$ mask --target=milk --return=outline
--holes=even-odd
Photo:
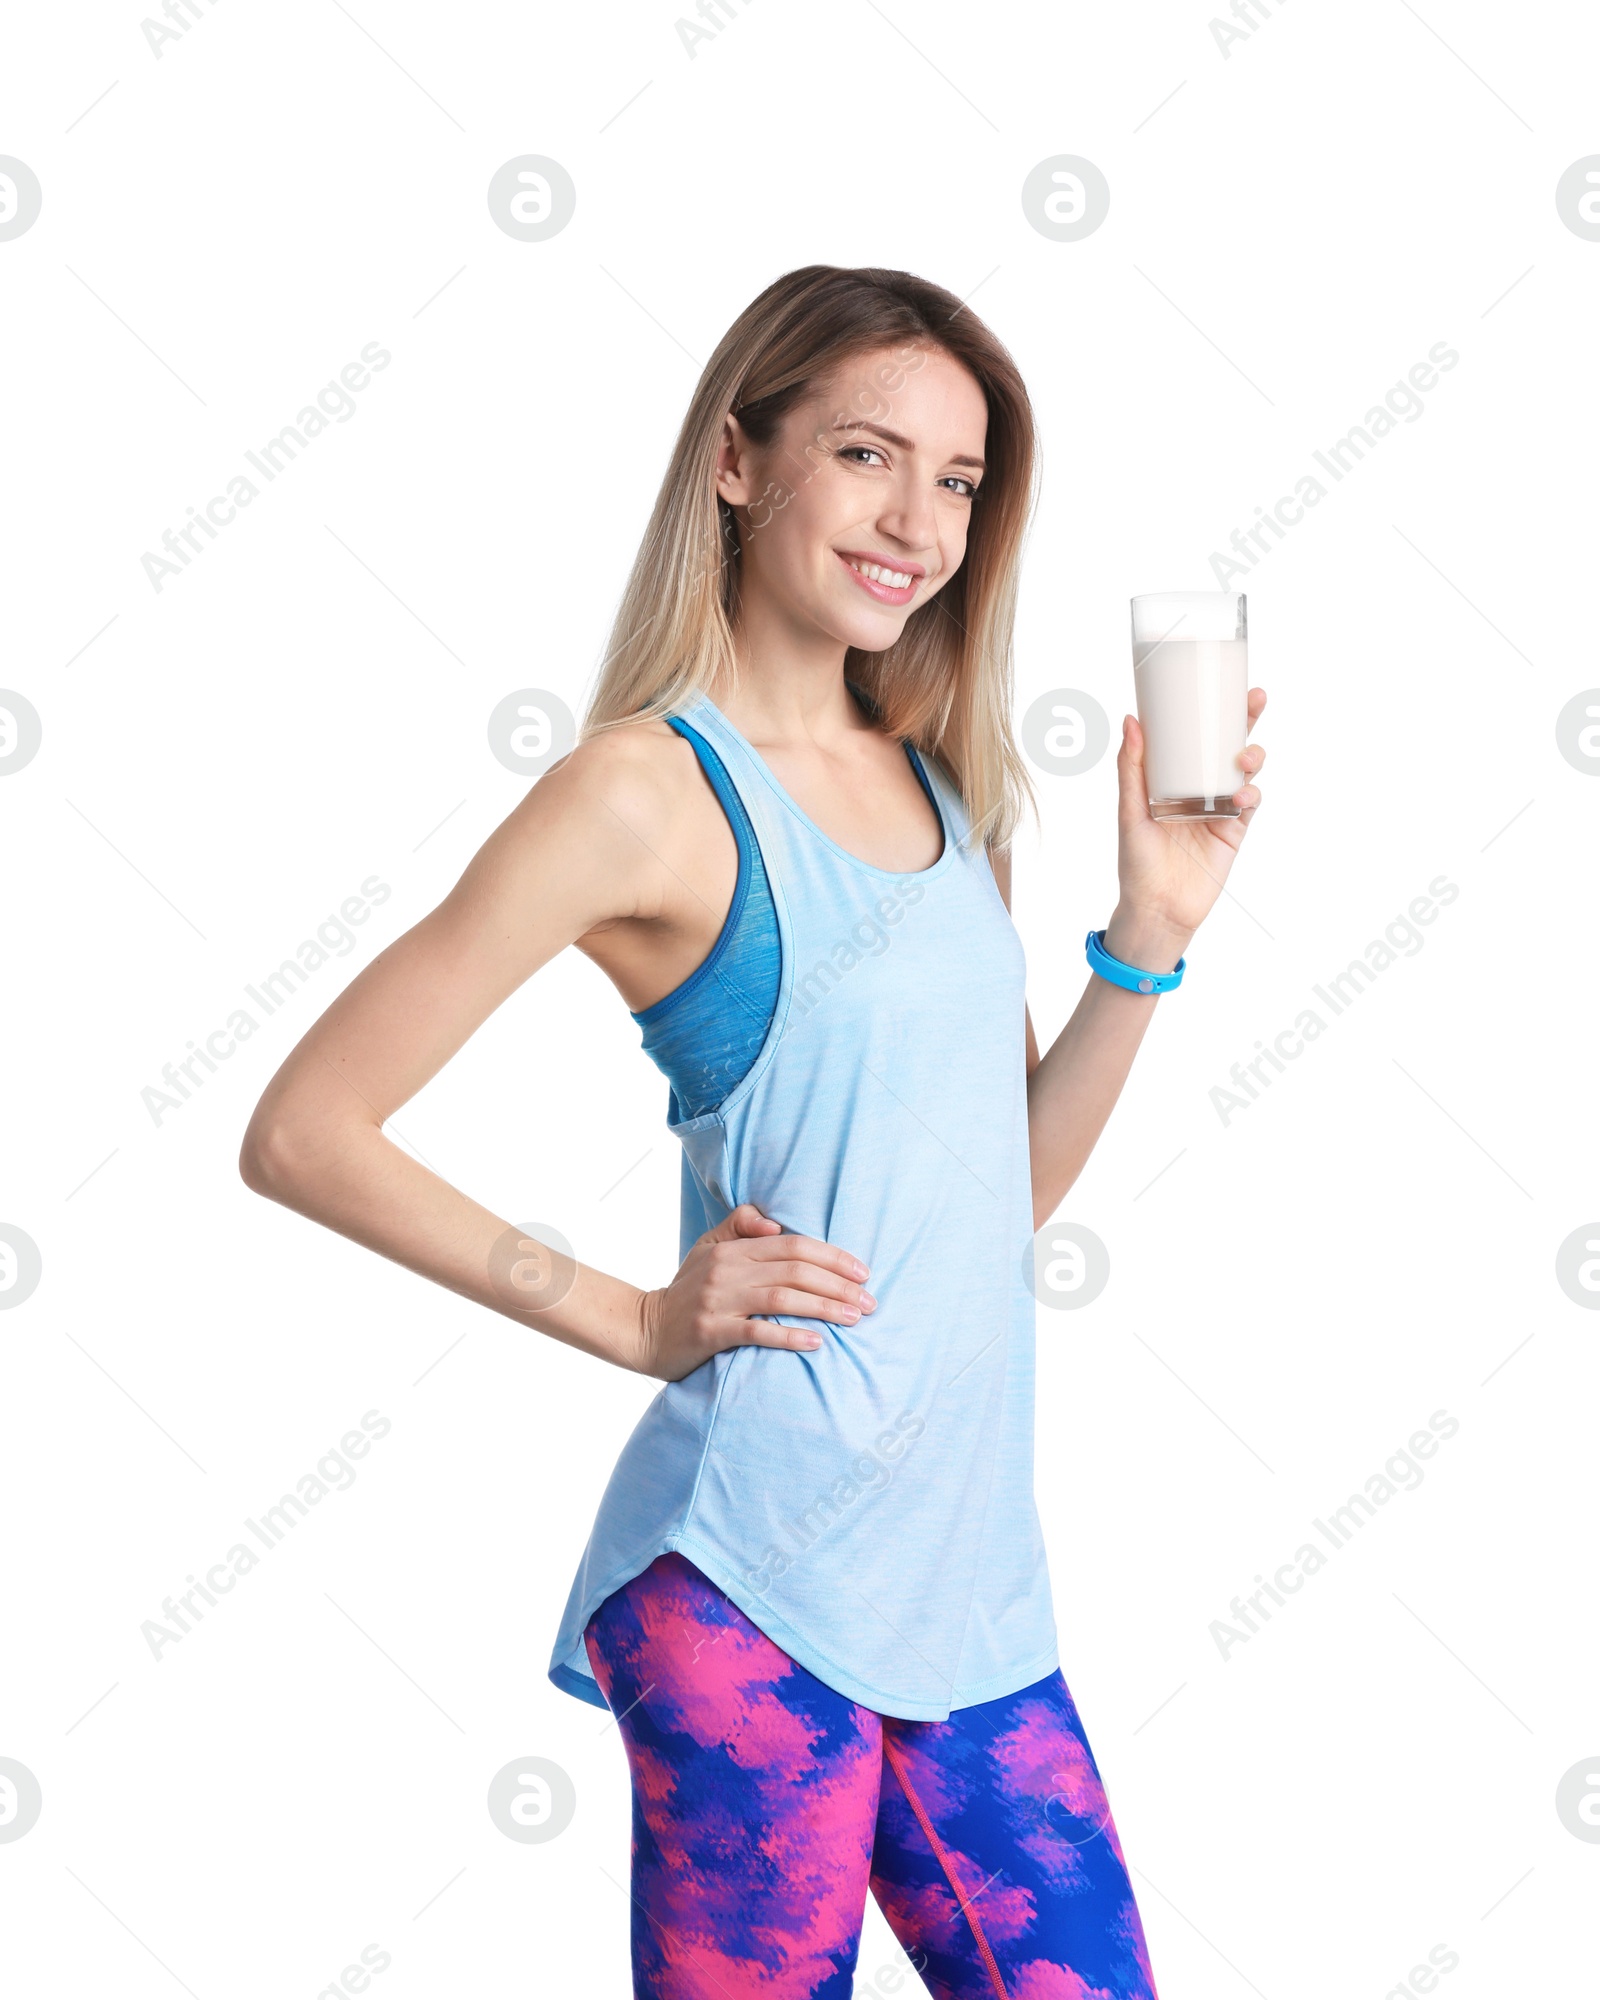
[[[1248,646],[1245,639],[1168,638],[1134,643],[1137,714],[1145,737],[1146,781],[1154,818],[1236,817],[1237,809],[1226,802],[1249,779],[1235,761],[1247,741]]]

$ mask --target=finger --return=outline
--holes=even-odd
[[[748,1282],[766,1285],[786,1285],[803,1289],[855,1305],[870,1297],[862,1283],[831,1268],[800,1257],[775,1260],[768,1257],[752,1256],[748,1263]]]
[[[1124,715],[1122,740],[1117,757],[1119,823],[1130,826],[1151,816],[1144,770],[1144,738],[1136,716]]]
[[[822,1320],[832,1324],[855,1325],[863,1316],[863,1308],[828,1295],[813,1293],[802,1287],[783,1285],[759,1285],[746,1288],[733,1310],[751,1319],[781,1315]]]
[[[821,1336],[808,1328],[761,1320],[743,1320],[730,1323],[738,1330],[736,1344],[805,1351],[812,1351],[822,1346]]]
[[[717,1309],[769,1316],[778,1312],[791,1312],[800,1320],[839,1320],[853,1326],[863,1313],[876,1309],[876,1300],[868,1304],[869,1295],[860,1293],[860,1286],[849,1286],[858,1296],[852,1298],[823,1273],[813,1286],[801,1278],[740,1286],[734,1305]]]
[[[797,1259],[817,1265],[823,1269],[859,1281],[868,1275],[868,1266],[850,1253],[820,1240],[797,1234],[785,1234],[750,1246],[750,1255],[760,1259]]]
[[[774,1219],[765,1216],[754,1203],[741,1203],[731,1211],[729,1215],[707,1232],[704,1241],[726,1241],[742,1238],[769,1236],[781,1234],[782,1225]]]
[[[1263,746],[1257,745],[1249,745],[1240,752],[1236,760],[1240,768],[1253,775],[1260,771],[1266,760],[1267,753]]]
[[[1247,731],[1254,726],[1264,709],[1267,699],[1265,691],[1258,687],[1249,690],[1247,696]]]
[[[731,1309],[744,1312],[802,1311],[793,1301],[801,1296],[821,1299],[859,1314],[875,1310],[876,1300],[859,1284],[801,1260],[773,1265],[759,1264],[737,1289],[739,1304]]]

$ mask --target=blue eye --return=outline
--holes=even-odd
[[[977,484],[961,475],[947,475],[945,479],[936,483],[949,489],[949,481],[955,481],[963,490],[956,497],[975,499],[979,490]],[[845,446],[839,448],[836,455],[842,458],[859,453],[863,458],[870,457],[882,460],[883,455],[877,448],[864,446]]]

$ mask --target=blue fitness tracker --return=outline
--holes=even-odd
[[[1173,972],[1162,974],[1151,973],[1127,965],[1106,951],[1104,944],[1104,930],[1090,932],[1086,939],[1086,955],[1092,970],[1110,982],[1127,990],[1142,994],[1161,994],[1176,988],[1181,982],[1187,961],[1181,956]]]

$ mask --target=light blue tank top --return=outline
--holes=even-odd
[[[714,748],[749,818],[777,913],[782,958],[777,1004],[755,1063],[715,1110],[670,1122],[684,1150],[680,1253],[740,1201],[862,1257],[879,1308],[851,1327],[806,1320],[823,1338],[815,1352],[743,1347],[724,1351],[655,1396],[621,1452],[574,1579],[548,1668],[558,1686],[604,1707],[583,1646],[583,1627],[602,1601],[666,1550],[680,1550],[791,1657],[845,1696],[886,1715],[931,1720],[1032,1684],[1058,1665],[1049,1578],[1033,1496],[1034,1299],[1025,1273],[1032,1243],[1022,949],[955,787],[929,766],[945,848],[929,869],[897,875],[854,858],[813,824],[718,707],[696,696],[683,716]]]
[[[641,1029],[641,1045],[669,1081],[669,1126],[717,1106],[746,1075],[761,1051],[778,1000],[780,948],[777,915],[760,850],[736,790],[711,745],[680,717],[669,717],[669,726],[689,742],[729,821],[737,845],[737,874],[728,912],[711,952],[685,980],[652,1006],[631,1015]],[[937,816],[939,806],[912,744],[905,744],[908,757]]]

